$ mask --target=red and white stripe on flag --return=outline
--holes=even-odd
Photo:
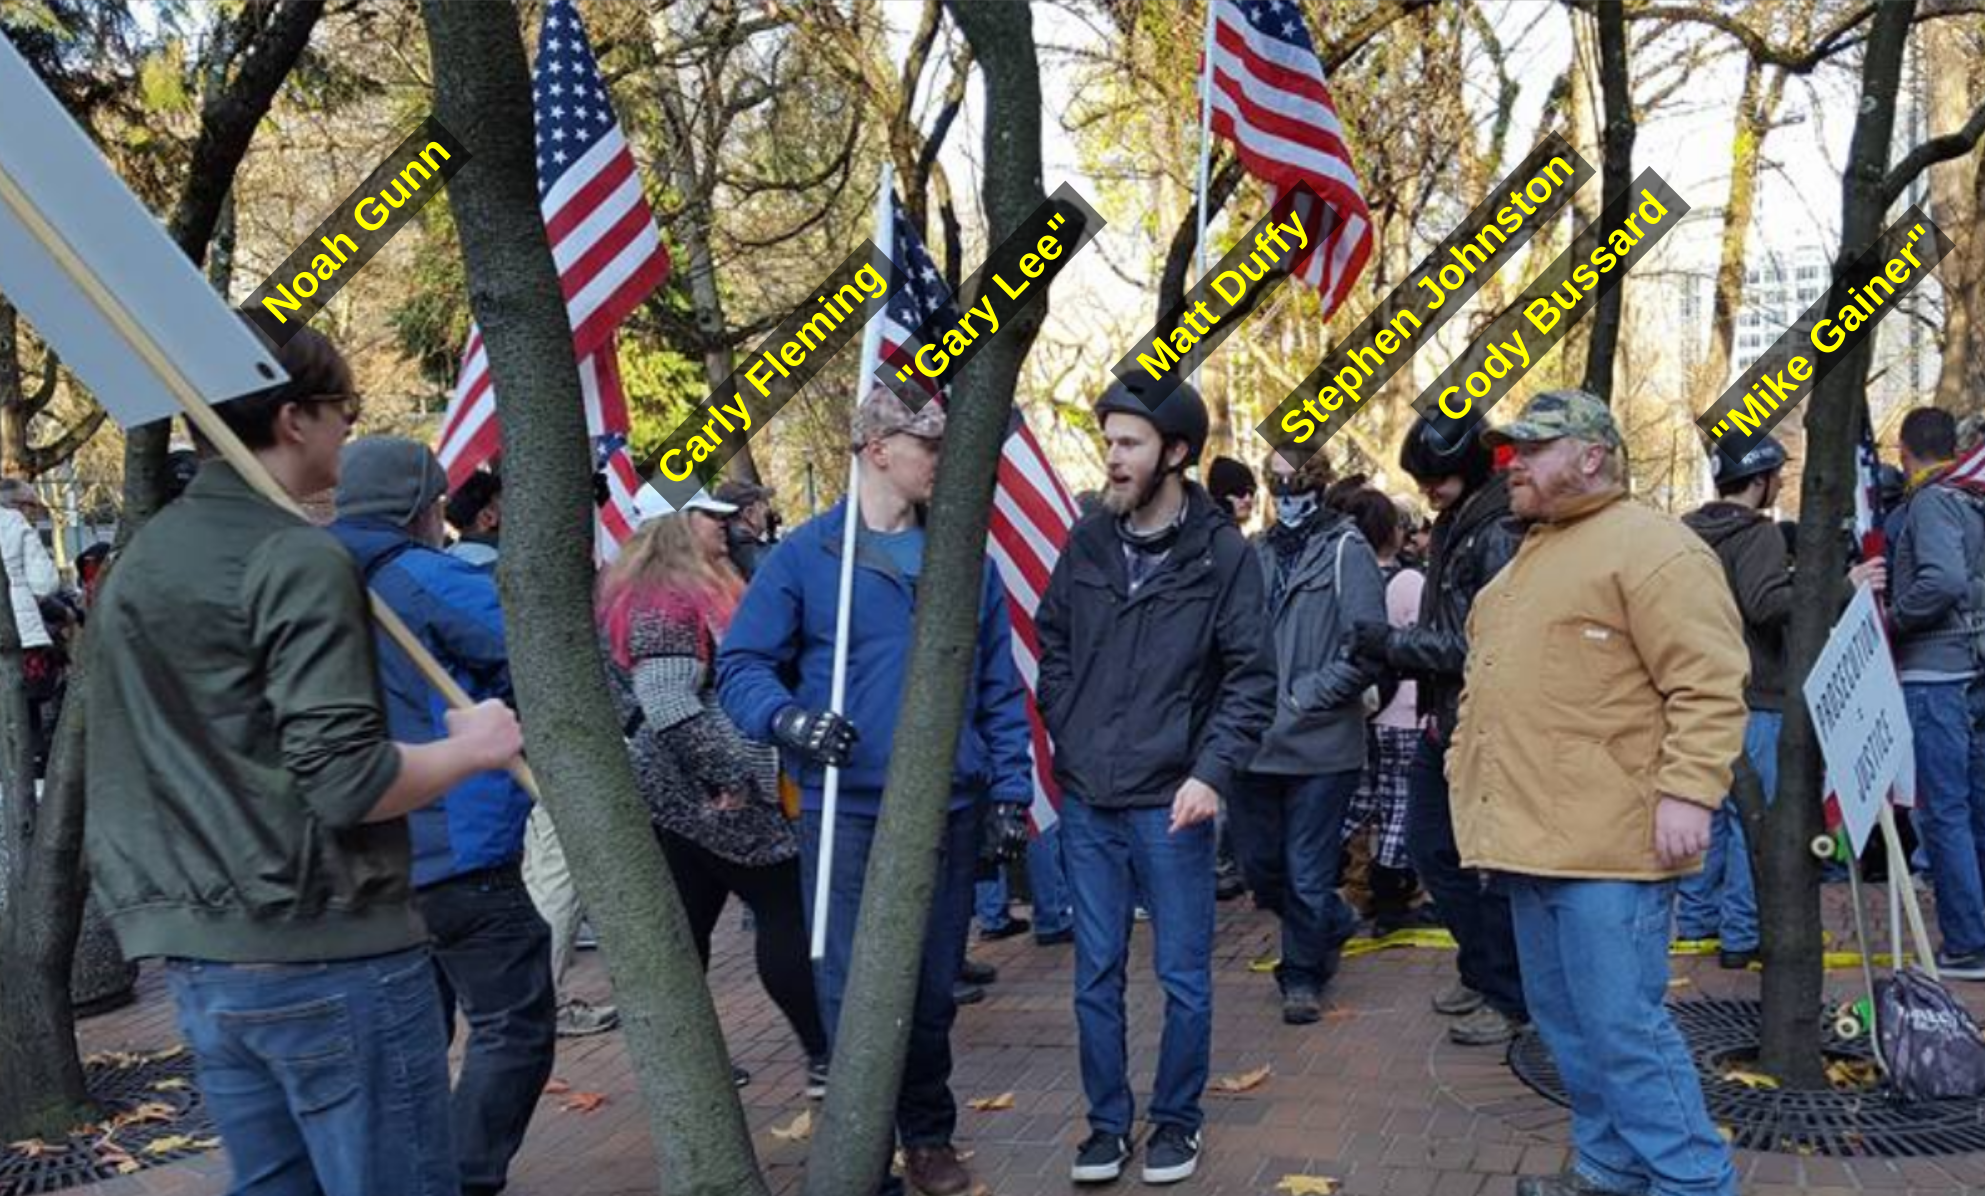
[[[554,0],[546,6],[535,69],[534,103],[541,210],[573,333],[589,430],[597,453],[610,463],[616,453],[623,458],[629,423],[617,365],[615,338],[619,325],[665,280],[671,267],[635,164],[611,106],[583,23],[572,0]],[[501,451],[495,393],[480,329],[472,326],[436,453],[454,486]],[[632,506],[621,506],[615,468],[608,468],[611,511],[601,511],[601,537],[617,546],[632,526]],[[602,437],[621,437],[621,445],[602,443]]]
[[[1299,182],[1306,184],[1334,211],[1329,214],[1298,206],[1306,229],[1325,230],[1295,262],[1295,276],[1318,293],[1327,320],[1347,298],[1373,251],[1370,217],[1327,82],[1300,8],[1293,0],[1210,0],[1214,25],[1212,60],[1201,75],[1212,79],[1212,132],[1232,142],[1245,169],[1271,186],[1271,201]]]

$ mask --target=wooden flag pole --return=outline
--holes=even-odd
[[[85,264],[69,243],[31,203],[16,181],[0,166],[0,198],[105,319],[167,386],[189,421],[262,496],[288,512],[307,519],[304,511],[194,388],[175,363]],[[397,615],[376,594],[368,589],[371,613],[375,621],[412,661],[418,670],[454,709],[467,709],[475,703]],[[508,765],[509,772],[536,802],[540,792],[527,762],[520,757]]]

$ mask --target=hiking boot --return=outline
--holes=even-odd
[[[1739,971],[1748,970],[1751,966],[1759,962],[1760,956],[1758,949],[1738,950],[1726,950],[1719,950],[1718,957],[1719,966],[1722,970]]]
[[[996,982],[999,974],[996,966],[966,957],[960,968],[958,978],[963,983],[973,985],[986,985]]]
[[[1439,1014],[1458,1017],[1473,1013],[1484,1006],[1485,1000],[1482,994],[1458,981],[1432,998],[1432,1008]]]
[[[1400,910],[1389,909],[1374,914],[1371,923],[1371,937],[1382,938],[1402,930],[1422,930],[1439,929],[1443,926],[1430,904]]]
[[[1246,886],[1237,866],[1230,861],[1221,861],[1216,868],[1216,878],[1215,893],[1216,901],[1223,902],[1235,899],[1245,894]]]
[[[594,1005],[579,998],[571,998],[560,1004],[556,1014],[556,1036],[563,1038],[575,1038],[600,1034],[617,1028],[620,1020],[617,1009],[610,1005]]]
[[[1178,1182],[1190,1177],[1196,1170],[1201,1147],[1200,1136],[1173,1125],[1159,1125],[1147,1140],[1145,1160],[1141,1171],[1144,1183],[1154,1185]]]
[[[953,1146],[948,1144],[934,1146],[906,1147],[904,1151],[904,1177],[908,1186],[928,1196],[962,1196],[970,1190],[972,1185],[970,1174],[961,1163]]]
[[[966,982],[962,979],[954,983],[952,991],[954,1005],[961,1007],[980,1003],[986,998],[986,990],[983,985]]]
[[[1132,1154],[1130,1139],[1123,1135],[1094,1131],[1079,1147],[1071,1172],[1071,1179],[1077,1183],[1102,1183],[1118,1179]]]
[[[1450,1028],[1448,1036],[1453,1043],[1465,1046],[1493,1046],[1505,1044],[1513,1040],[1528,1023],[1516,1020],[1486,1004],[1473,1012],[1459,1018]]]
[[[731,1067],[734,1088],[741,1089],[749,1085],[752,1079],[751,1073],[743,1067],[733,1063]]]
[[[1972,981],[1985,980],[1985,952],[1954,956],[1940,949],[1936,954],[1937,969],[1941,978]]]
[[[1307,1025],[1316,1023],[1321,1019],[1320,998],[1315,991],[1296,987],[1283,993],[1282,1020],[1287,1025]]]
[[[829,1075],[830,1057],[824,1054],[810,1057],[806,1066],[804,1095],[810,1100],[823,1100],[826,1094]]]
[[[1054,930],[1035,934],[1034,939],[1036,945],[1042,947],[1070,944],[1074,941],[1074,931],[1072,926],[1058,930]]]
[[[1631,1196],[1622,1190],[1603,1187],[1575,1171],[1567,1171],[1555,1176],[1521,1178],[1517,1185],[1518,1196]]]

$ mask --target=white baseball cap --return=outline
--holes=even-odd
[[[722,518],[735,514],[740,508],[736,504],[720,501],[711,496],[706,489],[700,489],[679,508],[673,506],[651,485],[645,485],[634,495],[634,513],[637,524],[681,511],[685,512],[698,510]]]

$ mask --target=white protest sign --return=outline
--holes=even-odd
[[[28,316],[34,328],[119,424],[129,428],[179,413],[175,383],[209,405],[268,388],[288,379],[253,331],[231,310],[115,173],[4,36],[0,39],[0,179],[0,294]]]
[[[1857,855],[1863,848],[1892,786],[1903,771],[1913,748],[1901,688],[1870,590],[1859,586],[1806,680],[1803,691],[1852,846]]]

